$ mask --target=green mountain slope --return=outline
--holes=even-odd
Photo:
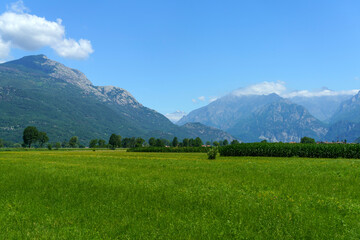
[[[60,63],[53,61],[42,55],[24,57],[22,59],[0,64],[0,138],[15,141],[21,141],[22,131],[27,125],[33,125],[48,133],[51,141],[61,141],[75,135],[79,137],[82,142],[86,143],[93,138],[100,138],[107,139],[111,133],[116,133],[126,137],[136,136],[145,138],[154,137],[172,138],[174,136],[181,138],[195,136],[210,137],[204,140],[216,139],[224,135],[231,139],[231,135],[221,132],[208,136],[206,132],[194,131],[174,125],[167,118],[153,110],[145,107],[137,101],[130,93],[123,89],[111,86],[101,87],[93,86],[83,73],[77,70],[69,68]]]

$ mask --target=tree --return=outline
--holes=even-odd
[[[89,148],[95,148],[96,147],[98,143],[98,139],[94,139],[90,140],[89,144]]]
[[[167,139],[161,139],[163,142],[165,146],[170,146],[171,144],[171,142]]]
[[[2,139],[0,139],[0,148],[4,147],[4,144]]]
[[[38,140],[40,144],[40,147],[43,147],[44,144],[49,141],[49,139],[46,133],[47,132],[39,132],[38,135]]]
[[[158,147],[165,147],[165,143],[160,139],[156,139],[156,143],[155,146]]]
[[[203,144],[202,140],[198,137],[194,140],[194,142],[193,146],[196,147],[201,147]]]
[[[206,146],[210,146],[211,144],[211,142],[210,141],[206,141]]]
[[[121,136],[119,135],[117,135],[113,133],[110,137],[109,140],[109,142],[108,142],[111,149],[116,149],[117,147],[121,147]]]
[[[39,133],[36,127],[32,126],[29,126],[25,128],[23,134],[23,138],[24,144],[30,148],[32,143],[35,143],[38,139],[38,135]]]
[[[239,144],[239,141],[237,140],[233,140],[231,143],[231,145],[234,145]]]
[[[106,146],[106,141],[104,139],[100,139],[99,138],[98,143],[99,148],[105,148]]]
[[[61,143],[61,147],[64,148],[68,148],[69,146],[69,142],[66,140],[65,140]]]
[[[156,139],[153,137],[151,137],[148,141],[149,145],[153,147],[154,146],[156,145]]]
[[[225,146],[229,144],[228,140],[225,139],[223,142],[223,146]]]
[[[176,137],[174,137],[172,142],[172,146],[175,147],[177,147],[179,143],[178,140],[178,138]]]
[[[79,140],[77,136],[72,136],[74,137],[71,137],[69,141],[69,145],[71,148],[75,148],[79,146]]]
[[[139,137],[140,138],[136,138],[135,147],[143,147],[143,145],[145,142],[145,140]]]
[[[315,142],[316,144],[315,139],[308,137],[304,136],[306,137],[301,138],[301,139],[300,143],[315,144]]]
[[[219,142],[215,141],[213,142],[213,146],[218,147],[220,145]]]
[[[56,142],[55,144],[55,148],[58,150],[60,147],[61,149],[61,143],[60,142]]]
[[[189,147],[189,139],[188,138],[184,138],[183,141],[183,147]]]
[[[131,148],[131,138],[124,138],[123,140],[122,138],[121,145],[124,149],[125,148]]]

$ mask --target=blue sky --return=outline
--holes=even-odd
[[[206,104],[212,99],[222,96],[238,88],[245,88],[251,85],[267,82],[264,86],[280,84],[286,91],[303,90],[316,91],[324,87],[337,91],[358,89],[360,82],[360,24],[360,1],[320,1],[266,1],[224,1],[198,0],[108,1],[67,1],[24,0],[22,9],[15,9],[22,3],[4,0],[0,5],[0,15],[12,12],[40,17],[64,27],[64,34],[46,43],[25,47],[26,39],[17,37],[17,45],[11,34],[0,27],[0,35],[4,43],[11,42],[9,54],[3,53],[2,61],[14,59],[27,55],[43,53],[50,58],[83,71],[95,85],[112,85],[124,88],[134,95],[141,103],[164,114],[179,110],[188,112]],[[79,48],[70,50],[66,46]],[[80,44],[80,39],[86,41]]]

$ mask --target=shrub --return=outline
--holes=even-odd
[[[61,148],[61,143],[60,142],[56,142],[55,145],[56,150],[59,150],[57,149]]]
[[[48,150],[52,150],[52,145],[50,144],[47,145]]]
[[[127,152],[194,152],[207,153],[210,148],[206,147],[142,147],[138,148],[133,148],[127,149]]]
[[[212,148],[207,152],[208,158],[209,160],[213,160],[216,159],[217,153],[218,153],[218,149],[216,148]]]
[[[304,136],[306,137],[302,137],[300,143],[315,144],[315,142],[316,144],[315,139],[308,137]]]
[[[360,158],[360,145],[356,144],[300,144],[278,143],[269,143],[265,144],[261,143],[240,143],[242,144],[230,145],[219,148],[220,156],[256,156],[279,157],[292,157],[296,156],[300,157],[317,158]]]
[[[16,143],[12,146],[15,148],[21,148],[23,146],[19,143]]]

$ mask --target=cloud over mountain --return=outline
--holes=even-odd
[[[275,93],[285,98],[304,97],[318,97],[329,96],[350,95],[348,96],[355,95],[360,89],[346,90],[342,90],[336,91],[325,88],[318,90],[313,91],[305,90],[301,90],[291,91],[286,88],[286,83],[281,81],[273,82],[263,82],[238,89],[231,93],[236,96],[259,95],[267,95],[273,93]]]
[[[279,95],[284,92],[286,91],[285,83],[281,81],[273,82],[269,82],[265,81],[260,83],[248,86],[244,88],[242,88],[235,90],[232,94],[237,96],[256,95],[267,95],[273,93],[275,93]]]
[[[0,58],[4,59],[8,56],[12,48],[18,48],[29,51],[39,50],[43,47],[49,47],[55,50],[57,54],[64,58],[81,59],[86,59],[93,51],[93,49],[90,41],[85,39],[81,39],[77,41],[73,39],[65,37],[65,28],[60,18],[55,21],[49,21],[42,17],[40,17],[28,13],[29,10],[25,7],[21,0],[9,6],[7,11],[0,15]]]

